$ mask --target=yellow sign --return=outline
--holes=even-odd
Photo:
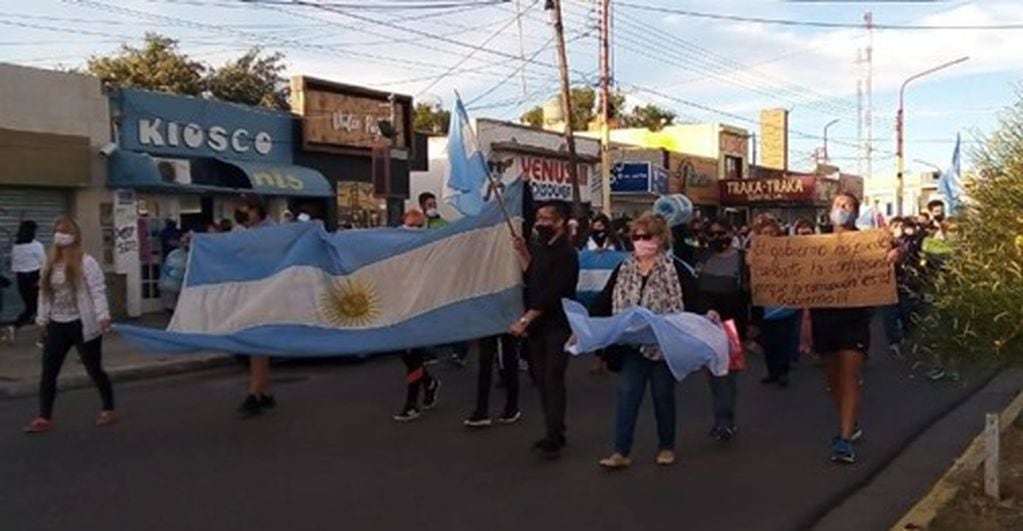
[[[893,265],[887,261],[891,246],[890,236],[884,229],[824,235],[783,237],[754,237],[750,254],[751,284],[754,304],[760,306],[773,306],[821,308],[846,308],[890,305],[897,301],[896,282]]]
[[[304,189],[305,183],[296,176],[278,171],[263,171],[253,173],[252,178],[255,185],[261,187],[274,188],[284,190],[289,190],[300,191]]]
[[[785,171],[787,170],[788,156],[788,111],[784,109],[770,109],[761,111],[760,123],[761,127],[761,141],[762,151],[760,163],[763,167]]]

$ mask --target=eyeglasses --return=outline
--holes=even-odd
[[[654,238],[652,235],[643,233],[638,233],[630,235],[633,241],[649,241]]]

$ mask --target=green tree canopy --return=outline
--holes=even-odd
[[[279,53],[263,54],[257,47],[217,68],[192,59],[179,49],[177,40],[154,33],[147,33],[140,47],[125,44],[115,53],[109,56],[93,56],[87,61],[86,71],[97,77],[108,87],[124,87],[195,96],[206,94],[218,99],[244,104],[255,105],[284,110],[289,108],[289,88],[283,74],[285,68],[283,55]]]
[[[657,131],[667,126],[673,125],[677,115],[672,111],[665,109],[653,104],[648,104],[644,106],[635,106],[631,112],[623,117],[625,126],[632,128],[646,128],[655,131]]]
[[[426,133],[430,135],[447,135],[449,127],[451,112],[444,110],[438,105],[432,105],[425,103],[417,103],[414,110],[413,125],[415,131]]]
[[[178,41],[155,33],[147,33],[140,48],[124,43],[116,54],[107,57],[93,56],[87,61],[86,71],[99,78],[106,87],[129,87],[164,92],[197,96],[204,91],[203,77],[207,68],[201,63],[193,60],[178,49]]]
[[[284,55],[278,52],[262,55],[260,49],[254,48],[235,60],[229,61],[220,67],[210,69],[204,81],[206,88],[213,97],[222,100],[283,110],[290,109],[289,98],[290,91],[287,80],[282,74],[285,70]]]
[[[932,309],[922,316],[922,329],[918,331],[915,342],[928,354],[944,363],[957,359],[1023,362],[1023,214],[1023,90],[1018,89],[1018,102],[1001,114],[999,126],[972,155],[974,177],[966,180],[967,201],[954,216],[955,229],[948,241],[952,251],[928,290],[928,301]]]

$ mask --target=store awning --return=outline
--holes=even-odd
[[[219,161],[239,168],[246,174],[252,186],[252,191],[261,195],[283,196],[320,197],[333,197],[334,193],[332,188],[324,176],[318,171],[310,168],[299,166],[246,162],[224,159],[218,159]]]
[[[333,192],[325,177],[317,171],[309,168],[291,165],[244,162],[222,159],[185,160],[157,159],[147,154],[121,150],[117,150],[109,156],[108,186],[112,188],[126,188],[168,192],[200,194],[205,193],[235,194],[252,193],[270,196],[308,197],[333,197]]]

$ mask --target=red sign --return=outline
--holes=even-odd
[[[720,181],[721,201],[722,205],[744,205],[754,203],[787,202],[816,202],[820,200],[818,193],[817,178],[813,176],[789,176],[778,178],[729,180]]]
[[[521,178],[531,184],[534,199],[542,201],[556,200],[569,201],[573,200],[571,178],[568,161],[527,155],[517,157]],[[577,167],[577,174],[582,202],[588,202],[590,198],[589,178],[591,165],[579,163]]]

